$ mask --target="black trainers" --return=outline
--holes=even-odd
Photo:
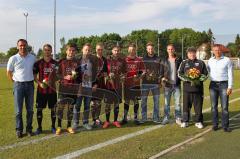
[[[213,126],[212,129],[213,131],[217,131],[218,130],[218,126]]]
[[[17,138],[22,138],[23,136],[22,132],[18,131],[16,133]]]
[[[224,132],[231,132],[231,129],[229,128],[223,128]]]
[[[30,137],[36,135],[31,131],[27,131],[27,136],[29,136]]]
[[[134,121],[135,125],[141,125],[140,121],[136,119]]]
[[[125,119],[124,119],[119,123],[122,125],[124,125],[128,123],[129,122]]]
[[[42,128],[37,128],[36,132],[34,133],[37,135],[41,134],[42,132]]]

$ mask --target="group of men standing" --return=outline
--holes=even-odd
[[[198,128],[203,128],[203,117],[202,110],[204,97],[203,82],[210,76],[211,81],[209,86],[211,103],[213,116],[213,131],[218,130],[218,99],[220,96],[222,108],[222,127],[225,132],[230,132],[229,125],[228,99],[232,92],[233,76],[232,64],[229,58],[225,57],[221,52],[219,45],[213,45],[212,49],[214,56],[209,59],[207,67],[203,61],[196,58],[196,49],[192,47],[188,48],[187,53],[187,59],[183,60],[176,56],[174,45],[170,44],[167,47],[168,54],[165,59],[158,57],[154,52],[154,46],[152,42],[147,43],[146,48],[147,53],[141,58],[136,55],[136,48],[134,44],[130,44],[128,48],[128,55],[125,57],[120,56],[120,47],[115,45],[112,49],[112,54],[107,58],[103,56],[104,45],[100,43],[96,45],[96,55],[92,54],[91,45],[87,43],[83,46],[80,58],[76,58],[77,46],[70,44],[66,46],[66,57],[57,62],[52,57],[52,46],[48,44],[43,45],[43,58],[37,61],[35,56],[27,52],[27,41],[23,39],[19,39],[17,45],[19,52],[9,59],[7,67],[7,75],[14,83],[14,101],[16,116],[16,134],[20,139],[23,135],[23,129],[22,112],[24,99],[27,111],[27,121],[26,132],[29,136],[42,133],[42,129],[43,109],[47,106],[51,109],[51,121],[52,119],[51,131],[59,136],[62,131],[62,127],[63,111],[67,111],[67,131],[73,135],[79,126],[81,105],[84,104],[83,119],[83,127],[88,130],[92,130],[92,126],[101,126],[104,128],[110,127],[110,113],[112,109],[114,113],[114,121],[111,123],[118,128],[122,125],[128,123],[128,114],[131,103],[133,103],[134,115],[134,123],[137,125],[147,122],[148,112],[147,101],[151,91],[153,99],[153,110],[152,119],[154,123],[168,124],[170,120],[170,104],[171,98],[173,95],[175,112],[174,116],[176,123],[182,127],[188,127],[192,105],[194,105],[195,115],[196,121],[195,126]],[[33,106],[34,100],[34,81],[38,84],[36,100],[37,116],[38,127],[35,133],[32,132]],[[204,75],[197,84],[193,84],[185,75],[193,68],[199,71],[200,75]],[[165,104],[163,121],[160,119],[159,102],[161,86],[163,87]],[[120,123],[118,120],[119,106],[122,101],[124,105],[123,118]],[[102,123],[100,117],[104,101],[106,121]],[[139,101],[141,99],[141,121],[138,117]],[[181,94],[183,94],[183,112],[181,109]],[[93,125],[89,124],[89,118],[92,113]],[[67,106],[66,110],[59,108],[64,105]],[[57,128],[54,127],[57,118]],[[181,81],[183,81],[183,88],[181,88]],[[58,80],[59,86],[55,87]]]

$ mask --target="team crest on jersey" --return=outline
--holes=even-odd
[[[195,63],[195,66],[199,66],[199,63]]]

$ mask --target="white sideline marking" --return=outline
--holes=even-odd
[[[14,148],[20,146],[25,146],[25,145],[38,143],[38,142],[50,139],[55,137],[58,135],[49,135],[44,137],[43,137],[39,139],[36,139],[28,141],[21,142],[15,143],[14,144],[0,147],[0,152],[5,151],[5,150]]]
[[[32,140],[27,141],[19,142],[9,145],[4,146],[0,146],[0,152],[10,149],[11,149],[21,146],[25,146],[31,144],[35,144],[39,142],[47,140],[52,138],[59,137],[56,135],[47,135],[47,136],[40,138]],[[211,108],[209,108],[206,110],[207,109],[203,110],[203,114],[204,113],[211,110]],[[240,91],[240,89],[235,89],[234,88],[233,93],[236,92]],[[211,96],[207,96],[205,97],[204,98],[204,99],[208,98]],[[230,102],[231,104],[232,99]],[[233,100],[235,100],[234,98]]]
[[[162,151],[159,153],[149,158],[150,159],[155,159],[160,158],[160,157],[165,155],[173,150],[182,146],[196,139],[201,137],[211,131],[211,128],[210,128],[206,130],[205,131],[198,134],[193,137],[186,140],[178,144],[174,145],[171,147]],[[239,116],[240,114],[236,114],[236,115],[230,118],[230,120],[234,119],[234,118]]]
[[[92,151],[108,146],[125,140],[138,136],[157,129],[162,127],[165,125],[156,125],[158,126],[153,126],[149,128],[146,128],[142,130],[132,133],[106,141],[106,142],[99,143],[99,144],[88,147],[81,149],[78,150],[61,156],[59,156],[53,159],[71,159],[79,156]],[[197,138],[210,131],[212,129],[210,128],[205,131],[199,134],[198,134],[193,138],[189,139],[186,141],[184,141],[184,144],[188,142],[193,140],[193,139]],[[232,103],[237,101],[240,100],[240,97],[229,101],[229,103]],[[210,108],[206,108],[208,109],[204,109],[204,113],[212,109]],[[218,108],[220,105],[219,103]],[[179,146],[181,143],[178,145]]]

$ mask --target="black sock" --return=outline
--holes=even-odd
[[[122,119],[127,120],[127,116],[129,109],[129,105],[125,103],[124,104],[124,118]]]
[[[42,117],[43,119],[42,108],[41,110],[37,110],[37,116],[38,128],[40,128],[41,130],[42,126]]]
[[[110,118],[110,112],[107,112],[106,115],[106,121],[109,122]]]
[[[62,127],[62,121],[59,117],[58,120],[58,127]]]
[[[114,122],[117,121],[119,112],[119,106],[115,106],[114,111]]]
[[[135,104],[134,107],[134,119],[137,119],[138,112],[139,106],[139,104]]]
[[[52,128],[55,128],[55,124],[56,118],[55,111],[53,110],[51,110],[51,116],[52,124]]]

